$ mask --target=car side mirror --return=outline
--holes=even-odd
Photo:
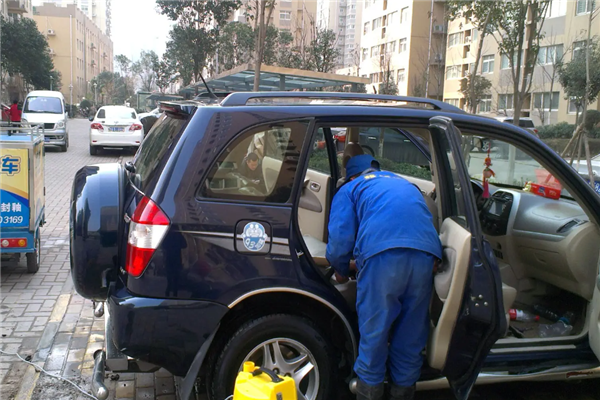
[[[90,122],[94,120],[94,117],[92,116],[88,118],[90,119],[89,120]]]

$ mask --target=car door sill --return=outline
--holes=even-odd
[[[596,364],[581,364],[579,365],[569,365],[553,367],[546,370],[537,372],[520,374],[510,374],[507,372],[497,372],[491,373],[483,372],[479,374],[476,385],[519,381],[550,381],[559,380],[600,378],[600,365]],[[417,382],[417,390],[435,390],[448,388],[448,382],[445,377],[432,380]]]

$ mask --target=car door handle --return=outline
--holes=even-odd
[[[369,136],[368,139],[371,140],[377,140],[378,138],[373,136]]]
[[[315,182],[310,182],[310,186],[309,186],[311,190],[315,192],[319,192],[321,188],[321,185],[319,183]]]

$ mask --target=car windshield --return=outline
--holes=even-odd
[[[491,164],[489,168],[493,171],[493,175],[489,180],[490,184],[498,186],[524,189],[528,183],[533,183],[561,189],[561,196],[571,198],[571,196],[559,181],[545,168],[532,157],[514,146],[503,141],[464,134],[463,139],[463,149],[465,149],[465,159],[471,179],[483,181],[483,172],[486,167],[485,162],[486,157],[490,158]]]
[[[97,118],[116,119],[136,119],[136,114],[134,109],[128,108],[120,108],[113,107],[109,108],[101,108],[98,112]]]
[[[63,113],[62,108],[62,103],[60,99],[55,97],[36,97],[32,96],[27,98],[23,111],[23,112],[28,113],[40,113],[61,114]]]

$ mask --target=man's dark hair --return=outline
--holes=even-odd
[[[16,100],[13,100],[13,104],[18,104],[18,100],[14,99]]]
[[[258,161],[259,159],[258,155],[256,153],[252,152],[248,154],[245,159],[247,163],[247,161]]]

